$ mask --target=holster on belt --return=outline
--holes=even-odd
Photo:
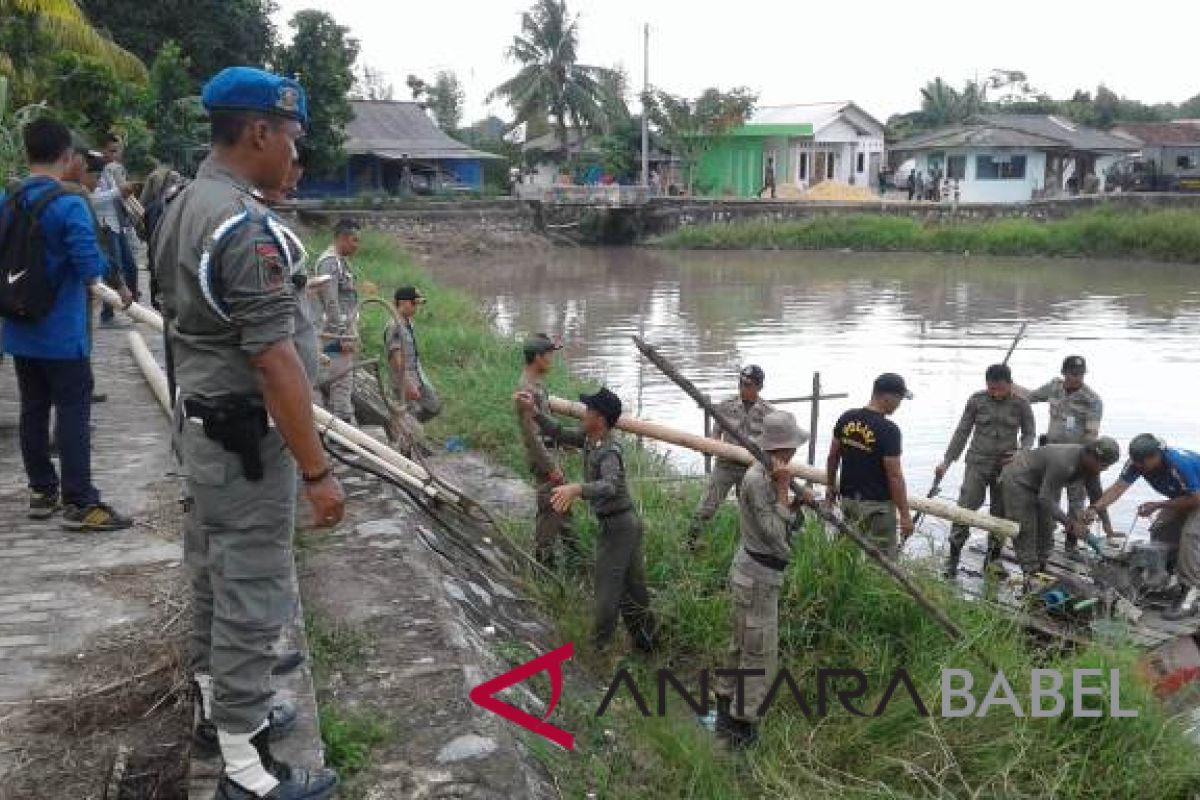
[[[185,400],[185,414],[201,420],[206,437],[222,445],[225,450],[239,456],[246,479],[250,481],[260,481],[263,477],[263,465],[260,452],[260,442],[267,434],[269,427],[267,413],[261,399],[256,396],[230,396],[214,400],[192,397]]]
[[[750,558],[765,567],[778,572],[783,572],[787,570],[789,562],[770,554],[752,551],[743,547],[743,549]]]

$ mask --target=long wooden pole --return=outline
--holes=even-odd
[[[709,456],[744,464],[751,464],[755,457],[744,447],[689,433],[660,423],[623,415],[616,427],[633,434],[694,450]],[[910,497],[910,506],[933,516],[988,531],[1002,537],[1014,537],[1019,529],[1016,523],[980,512],[964,509],[951,502],[921,497]],[[827,484],[827,477],[824,468],[806,464],[794,463],[789,466],[796,477],[816,483]],[[555,414],[581,419],[585,408],[582,404],[551,396],[549,400],[550,408]]]
[[[906,591],[912,599],[956,641],[961,641],[965,638],[961,629],[911,581],[905,573],[871,542],[852,527],[815,502],[809,505],[826,523],[833,525],[840,533],[853,541]],[[709,411],[723,430],[753,455],[755,459],[770,469],[771,463],[769,456],[755,443],[739,431],[720,412],[709,404],[700,391],[652,347],[647,344],[639,337],[634,337],[634,343],[642,353],[696,402]],[[797,497],[803,496],[804,489],[793,479],[791,487]]]

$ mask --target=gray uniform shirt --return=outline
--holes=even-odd
[[[385,331],[385,343],[387,352],[389,356],[398,349],[402,352],[404,368],[404,377],[414,381],[419,386],[424,384],[424,378],[421,368],[414,330],[409,320],[402,319],[398,322],[389,323]]]
[[[162,288],[165,317],[169,320],[177,383],[182,394],[213,398],[230,395],[261,395],[258,377],[250,359],[272,345],[293,336],[295,300],[287,263],[286,243],[279,240],[266,225],[269,213],[245,180],[222,166],[211,156],[202,163],[195,179],[168,207],[153,239]]]
[[[1001,401],[993,400],[984,389],[970,396],[944,458],[946,464],[952,463],[960,458],[969,438],[971,443],[965,458],[967,464],[987,469],[997,468],[1000,457],[1015,450],[1033,448],[1036,436],[1036,424],[1030,403],[1014,394]]]
[[[326,346],[340,337],[354,335],[353,324],[357,303],[357,294],[354,275],[348,260],[338,255],[332,245],[317,260],[317,275],[329,275],[331,279],[318,290],[318,299],[324,315],[322,333]]]
[[[1103,404],[1098,394],[1085,384],[1074,392],[1067,392],[1062,378],[1055,378],[1029,395],[1029,403],[1049,402],[1049,424],[1047,432],[1047,442],[1051,444],[1076,444],[1090,441],[1098,437],[1103,413]]]
[[[748,468],[741,484],[739,495],[739,527],[742,547],[747,551],[771,556],[786,561],[790,560],[789,532],[797,520],[797,512],[786,506],[778,503],[776,490],[764,466],[757,462]],[[776,573],[781,581],[783,573]]]
[[[744,436],[755,442],[761,436],[764,417],[775,409],[761,397],[748,407],[739,396],[735,395],[718,404],[717,410]],[[718,427],[717,432],[719,438],[723,441],[738,444],[727,432]],[[744,464],[718,459],[721,463],[743,469]]]
[[[1103,492],[1098,475],[1085,473],[1081,466],[1085,446],[1077,444],[1056,444],[1020,452],[1005,470],[1005,476],[1018,486],[1038,495],[1039,504],[1046,508],[1059,508],[1063,489],[1071,484],[1082,481],[1091,502],[1097,503]]]
[[[597,517],[605,517],[630,510],[634,507],[627,488],[621,448],[610,433],[598,442],[586,441],[584,445],[583,484],[583,496]]]

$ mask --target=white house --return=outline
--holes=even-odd
[[[800,188],[808,188],[824,180],[835,180],[843,183],[874,186],[884,159],[884,125],[852,102],[843,101],[759,107],[747,122],[746,128],[764,136],[762,160],[772,159],[776,167],[777,184],[791,183]],[[780,135],[772,135],[772,129],[778,130]]]
[[[1121,157],[1137,150],[1138,146],[1126,139],[1049,115],[983,114],[954,125],[917,135],[894,145],[891,150],[913,157],[916,169],[927,179],[936,172],[957,183],[961,202],[1026,202],[1032,199],[1065,195],[1073,189],[1085,190],[1102,181],[1107,169]]]

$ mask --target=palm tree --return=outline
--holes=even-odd
[[[564,0],[537,0],[534,6],[522,15],[521,33],[515,36],[507,56],[521,65],[518,73],[494,89],[488,96],[489,101],[497,97],[504,98],[515,112],[517,122],[533,122],[551,116],[560,151],[565,153],[568,147],[568,125],[581,130],[600,126],[603,121],[604,84],[612,81],[611,70],[577,63],[578,17],[570,14]]]
[[[49,35],[55,44],[61,48],[97,58],[111,66],[119,77],[140,83],[145,82],[147,75],[146,67],[139,59],[99,32],[90,22],[74,0],[0,0],[0,18],[10,15],[22,15],[32,17]],[[24,65],[16,63],[5,53],[0,52],[0,71],[16,75],[24,71]]]

